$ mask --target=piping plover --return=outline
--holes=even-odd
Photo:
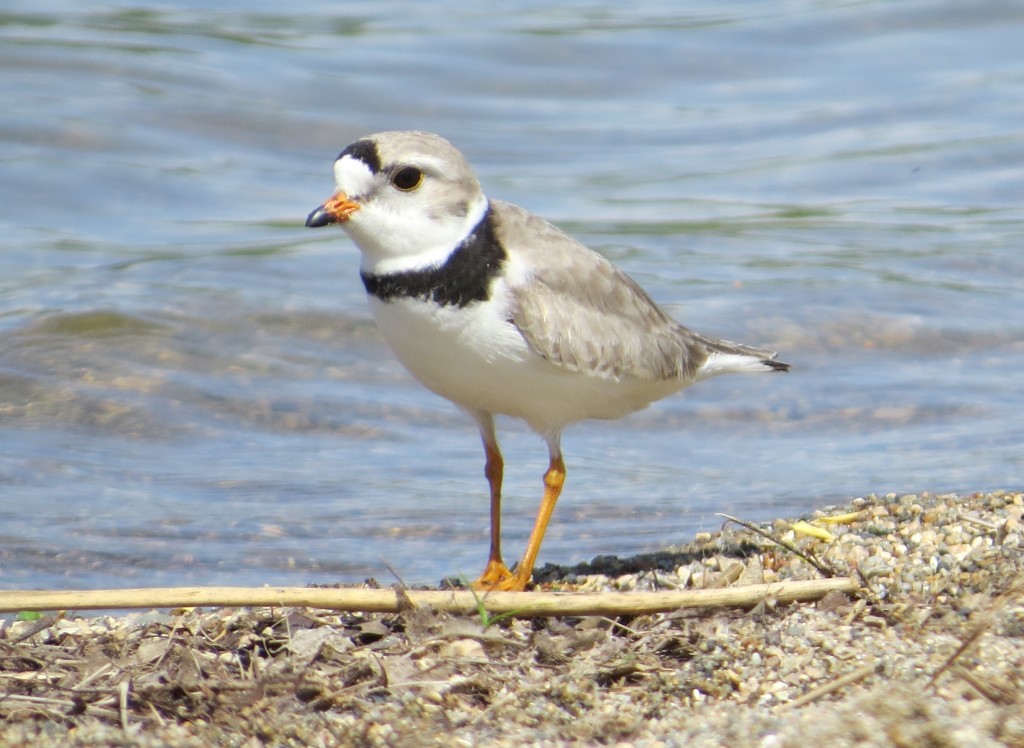
[[[308,228],[339,223],[361,250],[361,276],[377,326],[402,363],[426,387],[460,407],[476,422],[483,442],[491,512],[490,553],[485,570],[473,585],[480,589],[523,590],[528,583],[547,526],[566,477],[559,439],[565,426],[583,419],[617,419],[698,381],[723,373],[786,371],[774,352],[707,337],[685,328],[662,311],[636,282],[601,256],[546,221],[515,205],[487,198],[465,157],[444,138],[427,132],[395,131],[365,136],[345,148],[334,162],[335,194],[306,218]],[[497,413],[521,418],[547,442],[550,458],[540,510],[524,554],[514,573],[503,564],[500,546],[500,512],[503,463],[493,419]]]

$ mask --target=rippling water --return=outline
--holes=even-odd
[[[722,377],[617,423],[580,424],[563,439],[570,476],[540,561],[568,562],[655,549],[717,526],[721,509],[753,519],[803,512],[830,501],[871,492],[1021,487],[1024,468],[1024,280],[1024,6],[1013,3],[876,2],[516,4],[472,11],[455,2],[271,3],[32,3],[13,1],[0,12],[0,176],[0,587],[55,587],[196,583],[277,584],[390,579],[385,562],[412,584],[479,572],[486,554],[487,506],[478,438],[458,412],[411,381],[377,337],[365,308],[354,248],[341,232],[303,230],[302,220],[332,189],[330,162],[351,139],[381,129],[416,128],[441,132],[468,154],[489,193],[544,214],[624,267],[680,320],[707,333],[777,348],[794,369],[787,377]],[[507,461],[506,547],[515,558],[532,524],[547,456],[541,441],[517,423],[502,428]]]

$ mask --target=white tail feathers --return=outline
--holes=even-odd
[[[752,373],[776,371],[788,371],[789,365],[764,356],[729,352],[711,351],[709,357],[696,373],[696,380],[700,381],[720,374],[733,373]]]

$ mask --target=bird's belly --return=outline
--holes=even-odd
[[[378,328],[405,367],[426,387],[466,409],[521,417],[538,433],[551,433],[570,423],[588,418],[617,419],[681,388],[682,381],[657,382],[621,380],[569,370],[551,363],[531,350],[519,332],[493,300],[462,308],[446,307],[413,300],[380,301],[371,297],[370,303]]]

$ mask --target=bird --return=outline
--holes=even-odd
[[[548,221],[510,203],[487,197],[466,157],[442,136],[424,131],[387,131],[360,137],[342,150],[332,165],[336,191],[309,214],[304,225],[313,229],[338,223],[360,250],[360,275],[377,328],[405,368],[428,389],[455,404],[475,422],[484,448],[484,473],[490,493],[490,548],[484,571],[471,586],[480,590],[523,591],[530,585],[535,562],[566,476],[560,437],[567,426],[586,419],[619,419],[696,382],[724,373],[788,371],[775,352],[702,335],[675,321],[625,272]],[[549,454],[540,507],[521,561],[511,569],[503,561],[501,546],[501,511],[504,462],[494,422],[497,415],[521,419],[546,442]]]

